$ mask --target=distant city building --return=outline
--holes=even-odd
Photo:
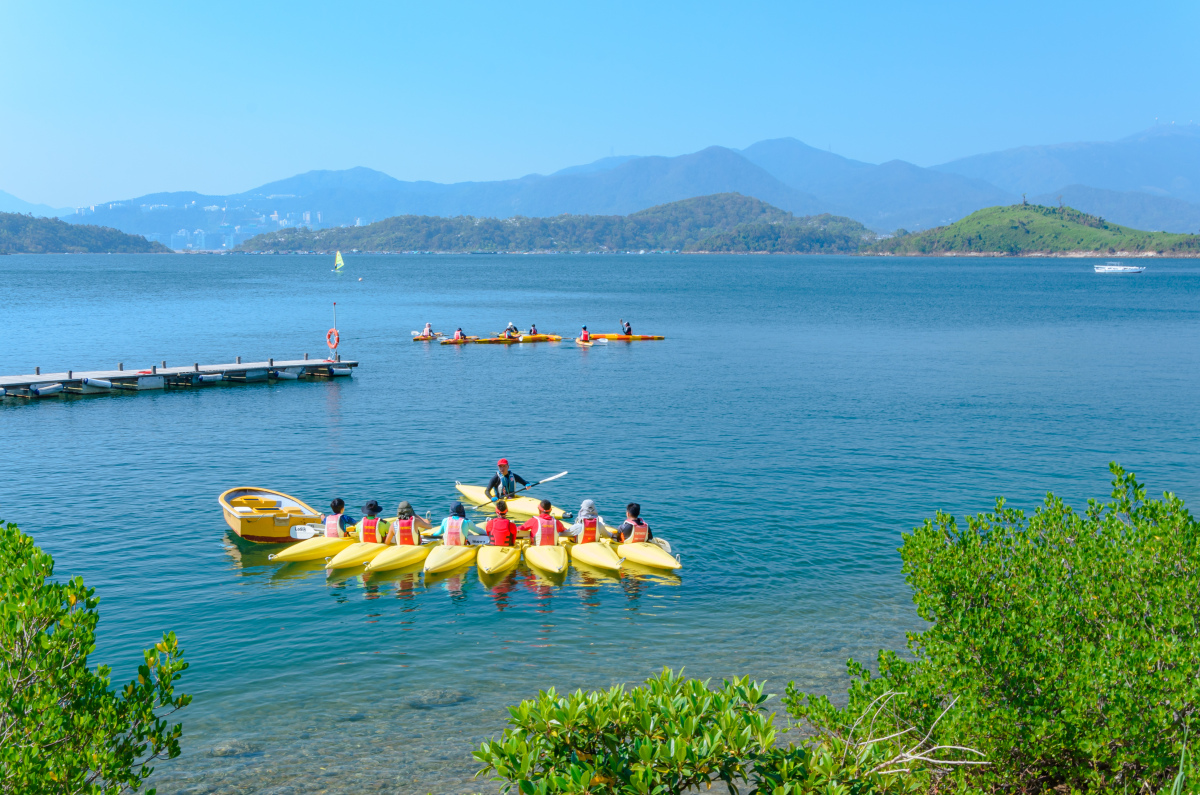
[[[311,211],[304,211],[302,215],[303,223],[307,226],[311,225]]]
[[[190,245],[191,241],[191,237],[186,229],[180,229],[171,235],[170,248],[177,251],[186,250]]]
[[[196,229],[193,235],[191,248],[198,250],[206,250],[205,237],[205,232],[201,229]]]

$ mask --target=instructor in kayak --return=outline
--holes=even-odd
[[[550,513],[553,507],[549,500],[542,500],[539,505],[539,515],[528,520],[520,527],[520,531],[528,531],[530,535],[530,545],[535,546],[552,546],[558,543],[559,534],[567,532],[565,526]]]
[[[632,336],[632,330],[631,325],[622,319],[619,322],[621,327],[621,331],[620,333],[626,336]]]
[[[492,501],[507,498],[516,495],[516,483],[524,486],[528,485],[526,480],[517,474],[510,471],[507,459],[502,458],[497,462],[498,470],[493,476],[485,489],[485,495]]]
[[[451,509],[451,515],[443,519],[438,529],[429,534],[431,538],[441,538],[443,546],[466,546],[470,543],[468,536],[478,537],[483,535],[474,523],[467,519],[464,506],[456,502]]]
[[[421,517],[415,515],[413,508],[406,500],[399,504],[397,512],[397,518],[392,524],[385,540],[387,544],[418,546],[422,543],[421,539],[420,530],[432,528],[432,524]]]

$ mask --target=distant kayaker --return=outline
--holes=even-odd
[[[605,527],[603,518],[598,516],[597,510],[593,500],[588,499],[582,502],[578,516],[572,527],[565,531],[579,543],[591,543],[603,538],[611,537],[611,533]]]
[[[465,509],[461,503],[456,503],[452,506],[450,516],[443,519],[438,529],[431,533],[429,537],[441,538],[444,546],[465,546],[469,544],[468,536],[483,536],[475,524],[466,518]]]
[[[462,340],[466,338],[463,331],[460,327],[456,329],[453,338],[455,340]]]
[[[429,337],[434,337],[435,333],[432,328],[431,323],[426,323],[423,331],[420,336]]]
[[[527,485],[527,481],[517,474],[510,471],[507,459],[502,458],[497,462],[498,470],[489,482],[485,490],[485,495],[491,500],[507,498],[516,494],[516,484]]]
[[[617,530],[622,543],[634,543],[650,541],[655,537],[646,522],[640,518],[640,505],[636,503],[630,503],[627,507],[626,521]]]
[[[567,532],[565,526],[557,519],[551,515],[552,505],[549,500],[542,500],[539,505],[539,515],[528,520],[520,527],[520,531],[528,531],[530,535],[530,543],[534,546],[552,546],[558,543],[559,534]]]
[[[384,536],[384,529],[378,516],[383,510],[377,501],[372,500],[363,506],[364,518],[355,525],[359,543],[382,543]]]
[[[515,545],[518,528],[507,516],[507,503],[503,500],[499,500],[495,505],[497,516],[488,519],[484,526],[492,546],[511,546]]]
[[[397,512],[397,519],[393,521],[385,540],[387,544],[419,546],[422,542],[419,530],[432,528],[432,524],[421,517],[415,515],[413,508],[406,500],[399,504]]]
[[[529,332],[528,331],[529,335],[534,336],[538,335],[538,331],[535,324],[531,324]]]
[[[520,337],[520,331],[514,324],[510,322],[502,334],[506,338]]]
[[[628,336],[632,336],[632,329],[630,324],[622,319],[619,321],[621,328],[621,334]]]
[[[344,513],[345,502],[340,498],[336,498],[330,502],[331,514],[323,514],[321,518],[325,528],[325,537],[334,538],[346,537],[349,533],[347,527],[354,527],[357,523],[354,518]]]
[[[581,331],[580,340],[584,342],[590,342],[591,338],[590,334],[587,328],[587,326],[583,326]]]

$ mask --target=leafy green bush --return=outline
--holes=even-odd
[[[849,706],[838,711],[822,698],[808,698],[790,688],[784,700],[794,716],[808,720],[822,738],[848,735],[845,728],[869,714],[913,729],[901,739],[923,732],[961,764],[945,783],[983,790],[1158,792],[1177,778],[1196,781],[1195,764],[1182,754],[1189,729],[1194,736],[1200,693],[1200,624],[1197,620],[1197,598],[1200,593],[1200,527],[1175,495],[1147,501],[1145,487],[1114,463],[1112,501],[1104,505],[1092,500],[1082,516],[1051,494],[1031,518],[998,502],[996,512],[969,518],[965,530],[942,512],[905,537],[901,558],[920,615],[932,624],[925,632],[909,636],[913,662],[882,652],[877,678],[852,661]],[[969,746],[981,753],[987,765],[964,765],[973,754],[952,746]]]
[[[3,590],[0,599],[0,792],[24,795],[78,793],[111,795],[137,789],[152,771],[152,760],[178,756],[181,725],[168,726],[166,717],[190,703],[191,697],[173,691],[187,665],[173,633],[167,633],[154,649],[146,650],[136,679],[116,693],[110,687],[110,667],[88,668],[88,655],[93,651],[98,599],[78,576],[66,583],[49,582],[54,562],[12,523],[0,528],[0,574]]]

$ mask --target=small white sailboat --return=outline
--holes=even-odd
[[[344,262],[340,250],[336,252],[335,263],[335,267],[332,271],[336,273],[341,273],[344,267]]]
[[[1094,264],[1094,271],[1097,273],[1141,273],[1145,271],[1145,266],[1135,265],[1127,265],[1118,261],[1109,261],[1103,264]]]

